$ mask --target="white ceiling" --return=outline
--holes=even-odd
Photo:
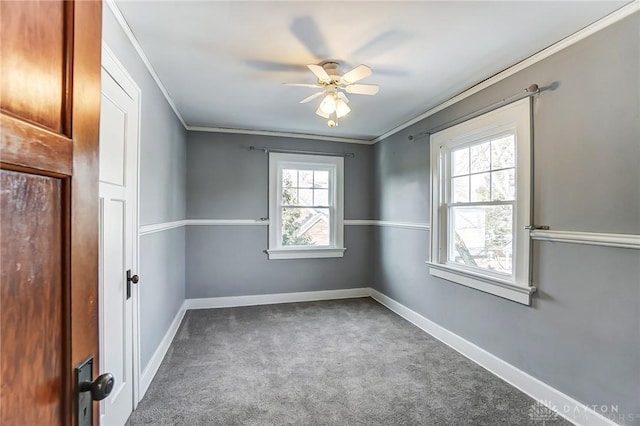
[[[353,1],[348,2],[306,1],[200,1],[117,1],[117,5],[185,122],[190,126],[298,133],[372,140],[472,86],[583,28],[622,6],[625,1],[550,1],[448,2],[424,1],[402,2]],[[315,89],[284,86],[284,82],[315,83],[315,77],[304,65],[319,63],[328,59],[337,60],[345,71],[362,63],[371,67],[374,74],[360,83],[379,84],[380,92],[375,96],[350,95],[352,111],[336,128],[329,128],[325,120],[314,113],[321,99],[304,105],[298,103]]]

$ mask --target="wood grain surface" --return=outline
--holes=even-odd
[[[0,28],[1,52],[0,71],[2,75],[0,107],[6,112],[51,130],[56,133],[63,133],[67,100],[66,92],[68,67],[67,30],[71,28],[66,22],[66,3],[59,1],[1,1],[0,6],[2,21]]]
[[[63,293],[62,192],[60,179],[5,170],[0,170],[0,211],[2,215],[0,230],[1,251],[0,322],[1,327],[0,342],[2,349],[1,375],[2,403],[0,414],[0,425],[61,425],[64,408],[60,396],[63,392],[65,361],[63,314]]]
[[[0,154],[2,203],[0,213],[0,245],[2,249],[0,294],[2,330],[0,336],[0,425],[75,425],[77,391],[74,378],[74,368],[88,357],[94,357],[94,378],[98,373],[98,174],[102,5],[100,1],[51,1],[0,1],[0,91]],[[95,402],[93,423],[99,425],[99,406]]]

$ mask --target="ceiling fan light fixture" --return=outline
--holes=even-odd
[[[336,101],[335,97],[333,93],[328,93],[322,101],[320,105],[320,107],[321,111],[327,114],[331,114],[335,112],[336,110]]]
[[[315,112],[317,115],[326,119],[328,119],[330,116],[330,114],[324,113],[321,109],[319,106]]]
[[[351,109],[342,99],[338,99],[336,102],[336,110],[335,110],[337,118],[341,118],[347,115],[351,110]]]
[[[323,89],[303,99],[300,103],[307,103],[319,97],[323,97],[315,113],[319,116],[327,120],[327,125],[332,128],[338,126],[338,120],[350,113],[352,109],[348,106],[349,100],[344,92],[362,95],[374,95],[378,93],[379,87],[373,84],[354,84],[357,82],[373,74],[371,70],[367,65],[360,65],[345,74],[341,74],[338,63],[333,61],[326,61],[321,64],[311,64],[307,66],[317,79],[317,84],[297,83],[284,83],[289,85]]]

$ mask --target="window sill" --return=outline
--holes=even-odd
[[[440,278],[504,298],[510,300],[529,306],[531,305],[531,296],[537,289],[531,286],[525,287],[502,281],[491,277],[478,275],[457,269],[446,265],[434,263],[427,261],[427,265],[429,265],[429,271],[431,275]]]
[[[296,249],[270,249],[266,251],[270,260],[288,259],[311,258],[342,258],[345,250],[345,248],[298,248]]]

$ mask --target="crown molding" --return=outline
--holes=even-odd
[[[270,136],[305,139],[322,140],[326,141],[372,145],[409,127],[440,111],[461,101],[562,50],[600,31],[640,10],[640,0],[635,0],[584,28],[485,80],[428,110],[422,114],[402,124],[371,140],[336,137],[286,132],[210,127],[192,126],[187,125],[178,110],[175,104],[144,52],[114,0],[104,0],[127,36],[147,69],[176,115],[186,130],[192,131]]]
[[[640,10],[640,0],[635,0],[595,22],[523,60],[462,92],[446,101],[441,103],[418,116],[394,128],[372,140],[373,144],[385,139],[390,136],[439,112],[487,88],[536,63],[541,61],[562,50],[594,34]]]
[[[191,131],[221,133],[254,135],[319,140],[335,142],[360,144],[371,145],[373,140],[337,137],[287,132],[227,128],[196,126],[187,125],[180,113],[175,103],[169,94],[150,62],[118,7],[115,3],[115,0],[104,0],[132,45],[153,79],[177,117],[187,131]]]
[[[161,81],[136,38],[121,12],[115,3],[115,0],[104,0],[104,2],[109,8],[134,48],[153,79],[177,117],[182,124],[184,128],[188,130],[188,127],[167,90]]]
[[[261,130],[238,129],[232,128],[223,128],[200,126],[186,126],[187,131],[239,134],[250,135],[268,136],[292,138],[319,140],[345,143],[362,144],[369,145],[373,144],[373,140],[337,137],[289,132],[284,132]]]

